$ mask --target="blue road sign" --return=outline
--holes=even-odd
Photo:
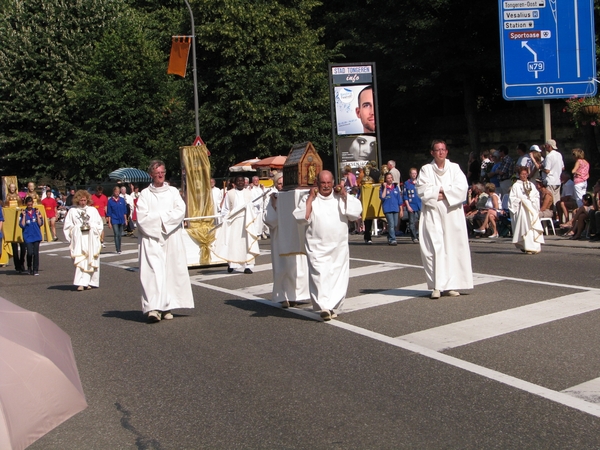
[[[576,96],[588,96],[596,94],[596,59],[593,8],[593,0],[499,0],[503,95],[506,100],[522,100],[564,98]]]

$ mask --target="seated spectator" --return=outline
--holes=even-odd
[[[589,226],[588,234],[592,235],[589,241],[600,241],[600,180],[598,180],[595,185],[593,189],[593,205],[588,214]]]
[[[465,206],[465,218],[466,216],[468,234],[472,237],[474,234],[473,230],[480,225],[481,221],[478,221],[475,225],[474,221],[480,210],[485,208],[485,205],[489,196],[484,191],[484,186],[481,182],[473,185],[468,194],[467,203]]]
[[[592,208],[593,200],[591,194],[585,194],[583,197],[583,204],[575,213],[571,222],[572,226],[571,230],[564,235],[569,237],[571,239],[576,240],[581,239],[584,230],[589,216],[589,212]]]
[[[561,183],[561,197],[556,206],[559,223],[565,223],[569,221],[569,211],[573,211],[578,208],[575,193],[575,185],[568,172],[564,171],[560,175]]]
[[[57,207],[57,222],[63,222],[65,217],[66,217],[67,209],[65,205],[65,197],[63,194],[59,193],[60,194],[56,197]]]
[[[536,181],[536,186],[539,192],[540,198],[540,208],[539,215],[540,219],[543,218],[552,218],[554,214],[553,211],[553,198],[552,194],[543,183],[542,179],[538,178]]]
[[[492,183],[487,183],[485,186],[485,192],[489,195],[484,208],[478,212],[483,218],[483,222],[480,228],[475,228],[474,231],[477,234],[485,234],[489,225],[492,231],[490,238],[498,238],[496,223],[497,219],[502,212],[500,200],[500,196],[496,192],[496,186]]]
[[[468,214],[477,212],[477,205],[480,195],[484,192],[484,187],[482,183],[474,183],[468,191],[467,200],[463,207],[465,215],[470,215]]]

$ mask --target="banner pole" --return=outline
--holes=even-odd
[[[197,77],[196,54],[196,41],[194,20],[193,13],[188,0],[184,0],[190,14],[191,23],[192,45],[193,71],[194,95],[195,119],[195,126],[196,136],[197,140],[200,136],[199,125],[199,107],[198,94]]]

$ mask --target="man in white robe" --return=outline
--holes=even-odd
[[[541,252],[541,244],[544,243],[543,228],[539,217],[540,203],[540,198],[538,190],[534,184],[527,179],[528,171],[526,167],[519,170],[519,180],[511,187],[508,206],[510,213],[513,238],[512,242],[522,251],[528,254],[534,254]]]
[[[142,311],[148,313],[148,322],[157,322],[163,319],[173,319],[171,310],[179,308],[194,308],[194,301],[188,271],[185,246],[182,235],[185,231],[182,227],[186,206],[177,189],[165,183],[166,170],[163,161],[152,161],[149,168],[149,173],[152,178],[152,184],[141,192],[137,204],[137,216],[139,235],[139,255],[140,277],[142,288]]]
[[[210,179],[211,190],[211,194],[213,202],[213,215],[220,215],[221,209],[221,205],[223,198],[223,191],[216,186],[216,182],[214,178]],[[215,220],[215,225],[221,224],[221,217],[217,217]]]
[[[228,191],[225,197],[221,213],[223,217],[222,223],[217,231],[213,248],[213,253],[219,258],[228,262],[228,274],[237,269],[242,269],[245,274],[252,274],[256,256],[261,253],[257,242],[258,238],[256,232],[256,211],[252,202],[253,197],[251,191],[245,188],[245,178],[238,175],[235,179],[235,188]]]
[[[263,220],[270,230],[271,252],[273,279],[272,301],[281,303],[282,308],[287,308],[301,302],[308,302],[310,298],[307,260],[304,254],[304,236],[300,236],[300,231],[305,232],[304,228],[299,226],[294,217],[293,212],[296,206],[296,191],[281,192],[283,185],[283,173],[278,173],[274,178],[276,193],[269,195]],[[292,243],[296,243],[296,249],[290,248]]]
[[[257,175],[252,177],[252,182],[249,187],[252,194],[252,198],[254,209],[255,207],[256,218],[255,222],[256,232],[258,239],[266,239],[265,226],[263,219],[265,200],[265,187],[260,183],[260,179]]]
[[[84,190],[80,190],[74,196],[74,206],[69,210],[64,222],[63,231],[66,239],[69,244],[70,252],[76,269],[73,284],[78,286],[77,290],[81,291],[95,287],[99,287],[100,269],[101,236],[104,226],[103,220],[95,207],[88,205],[92,203],[90,194]],[[80,229],[85,224],[84,230]]]
[[[460,295],[457,289],[472,289],[473,282],[470,251],[463,208],[469,186],[466,177],[458,165],[446,159],[448,151],[443,140],[434,140],[431,151],[434,161],[422,167],[416,183],[417,192],[422,201],[422,211],[419,227],[421,258],[426,273],[428,289],[432,289],[431,299],[439,299],[441,295],[454,296]]]
[[[306,234],[305,249],[309,266],[309,286],[311,299],[314,310],[320,310],[320,316],[326,321],[336,317],[334,310],[340,308],[342,302],[346,295],[349,279],[349,265],[348,222],[357,220],[362,212],[361,202],[353,196],[348,195],[343,186],[339,193],[334,192],[334,181],[332,173],[328,171],[321,171],[317,178],[318,188],[312,190],[301,202],[294,212],[294,216],[299,223],[307,225]]]

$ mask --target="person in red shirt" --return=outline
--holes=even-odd
[[[96,192],[91,196],[92,202],[92,206],[96,208],[104,224],[106,221],[106,215],[108,202],[108,198],[103,194],[103,188],[99,184],[96,188]],[[101,237],[101,243],[102,247],[105,247],[104,242],[104,230],[102,230]]]
[[[54,241],[58,240],[56,233],[56,228],[57,204],[56,200],[52,196],[52,191],[49,189],[47,189],[45,198],[41,202],[45,210],[48,221],[50,225]]]

